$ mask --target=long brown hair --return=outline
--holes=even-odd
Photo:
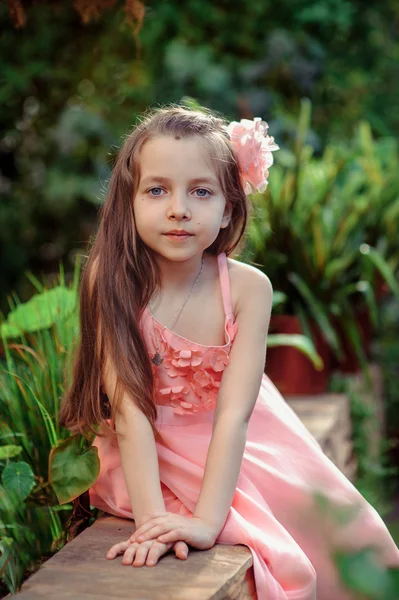
[[[153,398],[154,384],[150,358],[139,325],[142,313],[154,292],[159,288],[161,280],[159,271],[151,250],[141,239],[136,230],[133,208],[133,202],[140,179],[139,153],[145,143],[154,137],[167,135],[185,137],[197,135],[208,145],[224,196],[233,207],[229,225],[221,230],[215,240],[206,252],[217,255],[224,251],[228,256],[236,249],[244,235],[249,217],[250,205],[242,185],[240,168],[229,138],[224,128],[226,121],[210,111],[203,112],[176,105],[169,105],[147,111],[126,138],[117,158],[110,181],[106,200],[99,213],[99,227],[81,278],[79,296],[80,337],[73,356],[72,383],[66,390],[60,414],[60,423],[75,433],[85,433],[104,421],[104,395],[101,391],[101,375],[104,371],[106,357],[110,358],[116,370],[117,384],[109,415],[114,428],[117,408],[124,392],[129,394],[149,420],[157,440],[161,440],[155,426],[157,411]]]

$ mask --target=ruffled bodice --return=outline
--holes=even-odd
[[[221,346],[206,346],[187,339],[177,334],[169,329],[152,317],[148,309],[143,312],[141,324],[142,331],[150,357],[155,354],[157,346],[164,362],[157,366],[151,362],[154,376],[155,390],[154,400],[156,404],[172,407],[175,414],[183,415],[211,410],[215,408],[216,400],[223,372],[229,362],[229,357],[231,346],[237,331],[237,327],[232,310],[227,258],[225,252],[217,256],[225,316],[225,344]]]

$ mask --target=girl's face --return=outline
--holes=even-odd
[[[188,138],[176,139],[171,136],[159,136],[144,144],[139,157],[141,174],[133,206],[137,230],[140,237],[152,250],[170,260],[185,260],[203,251],[212,244],[217,237],[221,228],[225,228],[229,224],[231,216],[231,206],[226,200],[221,190],[215,169],[200,137],[195,135]],[[191,235],[176,237],[168,233],[173,230],[184,230]]]

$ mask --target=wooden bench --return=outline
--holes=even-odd
[[[42,566],[38,572],[31,576],[23,586],[21,592],[12,597],[21,600],[117,600],[123,599],[159,600],[252,600],[256,598],[253,578],[252,557],[250,550],[244,545],[230,546],[216,544],[211,550],[201,551],[190,549],[187,561],[181,561],[171,554],[165,555],[155,567],[142,567],[122,566],[121,556],[111,561],[106,559],[105,555],[110,546],[127,538],[134,530],[134,522],[109,516],[98,520],[69,543],[59,552]]]
[[[19,600],[115,600],[119,599],[162,600],[252,600],[256,598],[253,579],[252,556],[249,549],[244,545],[230,546],[217,544],[212,549],[205,551],[190,550],[187,561],[180,561],[172,553],[163,557],[155,568],[147,567],[138,568],[122,566],[121,557],[109,562],[104,556],[110,546],[120,540],[125,540],[134,530],[134,522],[109,516],[100,519],[70,542],[58,553],[44,564],[37,573],[31,576],[23,586],[21,592],[13,597]],[[357,467],[352,455],[351,432],[348,398],[341,394],[327,394],[318,396],[288,396],[287,401],[297,413],[305,425],[318,441],[325,452],[349,478],[353,479]]]

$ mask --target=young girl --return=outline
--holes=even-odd
[[[252,553],[258,600],[344,600],[351,597],[341,585],[331,555],[336,546],[351,550],[372,546],[385,565],[399,565],[399,552],[380,517],[325,455],[264,373],[267,335],[272,302],[272,288],[268,278],[259,270],[230,257],[244,236],[250,207],[246,191],[264,188],[272,150],[277,149],[260,119],[229,125],[212,114],[171,106],[150,111],[127,137],[114,168],[97,235],[81,282],[81,342],[75,361],[73,383],[63,406],[60,422],[76,432],[101,423],[96,441],[102,470],[90,492],[91,505],[115,515],[135,520],[136,532],[129,539],[110,548],[106,558],[112,559],[123,553],[123,565],[152,566],[169,550],[185,561],[190,546],[206,550],[216,543],[248,545]],[[339,510],[355,509],[342,527],[331,517]],[[320,513],[320,492],[333,511]]]

